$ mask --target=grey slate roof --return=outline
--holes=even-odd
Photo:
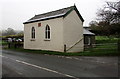
[[[74,8],[77,12],[79,14],[77,15],[81,17],[79,18],[83,21],[84,21],[81,15],[80,15],[78,10],[77,10],[76,6],[73,6],[69,7],[61,9],[54,11],[49,12],[47,13],[36,15],[27,21],[22,24],[25,24],[39,21],[53,18],[60,17],[64,16],[69,13],[69,11],[73,10]]]

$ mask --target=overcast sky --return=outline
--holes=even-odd
[[[5,29],[9,28],[9,27],[14,29],[17,30],[23,30],[24,28],[23,22],[27,21],[29,19],[35,15],[48,12],[67,7],[72,6],[73,6],[75,2],[75,4],[80,13],[84,19],[85,20],[84,22],[84,26],[88,26],[90,21],[95,20],[96,18],[96,14],[97,10],[101,8],[104,4],[105,6],[105,1],[116,1],[114,0],[0,0],[0,27],[1,25],[0,29]]]

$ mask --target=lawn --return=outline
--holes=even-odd
[[[117,43],[118,39],[118,38],[113,37],[109,37],[109,38],[106,36],[97,36],[95,37],[96,41],[96,44],[109,43]]]
[[[118,56],[119,55],[120,57],[120,54],[118,52],[117,46],[118,48],[117,44],[117,40],[119,39],[115,38],[110,38],[110,39],[104,36],[96,36],[96,46],[92,48],[88,48],[84,50],[86,51],[75,53],[74,52],[72,53],[59,52],[53,51],[37,50],[32,50],[20,48],[15,49],[17,48],[12,48],[8,49],[7,47],[7,50],[11,50],[23,52],[32,53],[47,54],[52,55],[56,55],[71,56]]]
[[[7,45],[7,42],[0,40],[0,45]]]
[[[110,43],[106,44],[97,45],[93,48],[89,48],[84,51],[84,52],[88,52],[87,56],[88,55],[104,56],[118,56],[119,54],[117,48],[117,44],[108,44]]]
[[[90,56],[92,55],[95,56],[93,55],[98,56],[116,56],[120,55],[118,51],[118,46],[117,41],[118,43],[118,38],[111,37],[109,38],[106,36],[97,36],[95,37],[96,41],[96,46],[93,48],[89,48],[84,51],[86,54]],[[86,53],[86,52],[87,52],[88,53]]]

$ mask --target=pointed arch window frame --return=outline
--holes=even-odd
[[[50,40],[51,38],[51,30],[49,25],[47,24],[45,28],[45,38],[46,40]]]
[[[35,27],[32,27],[31,30],[31,38],[34,39],[35,39]]]

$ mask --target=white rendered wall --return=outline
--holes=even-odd
[[[60,18],[52,19],[43,21],[37,22],[26,24],[24,26],[24,49],[37,49],[46,50],[59,51],[63,52],[63,47],[64,49],[63,42],[63,19],[62,17]],[[45,28],[47,24],[50,26],[51,36],[50,34],[51,38],[51,39],[46,41],[45,36]],[[31,41],[31,28],[34,27],[35,27],[36,32],[36,36],[34,37],[36,37],[34,41]],[[41,27],[38,27],[38,23],[41,23]]]
[[[68,51],[66,52],[78,52],[83,51],[84,46],[83,41],[83,24],[79,17],[78,16],[75,10],[74,9],[71,13],[64,18],[64,23],[63,21],[64,29],[63,27],[64,31],[63,33],[64,35],[64,42],[63,42],[66,46],[68,50],[71,46],[72,48]],[[80,40],[81,40],[76,46],[75,44]]]

